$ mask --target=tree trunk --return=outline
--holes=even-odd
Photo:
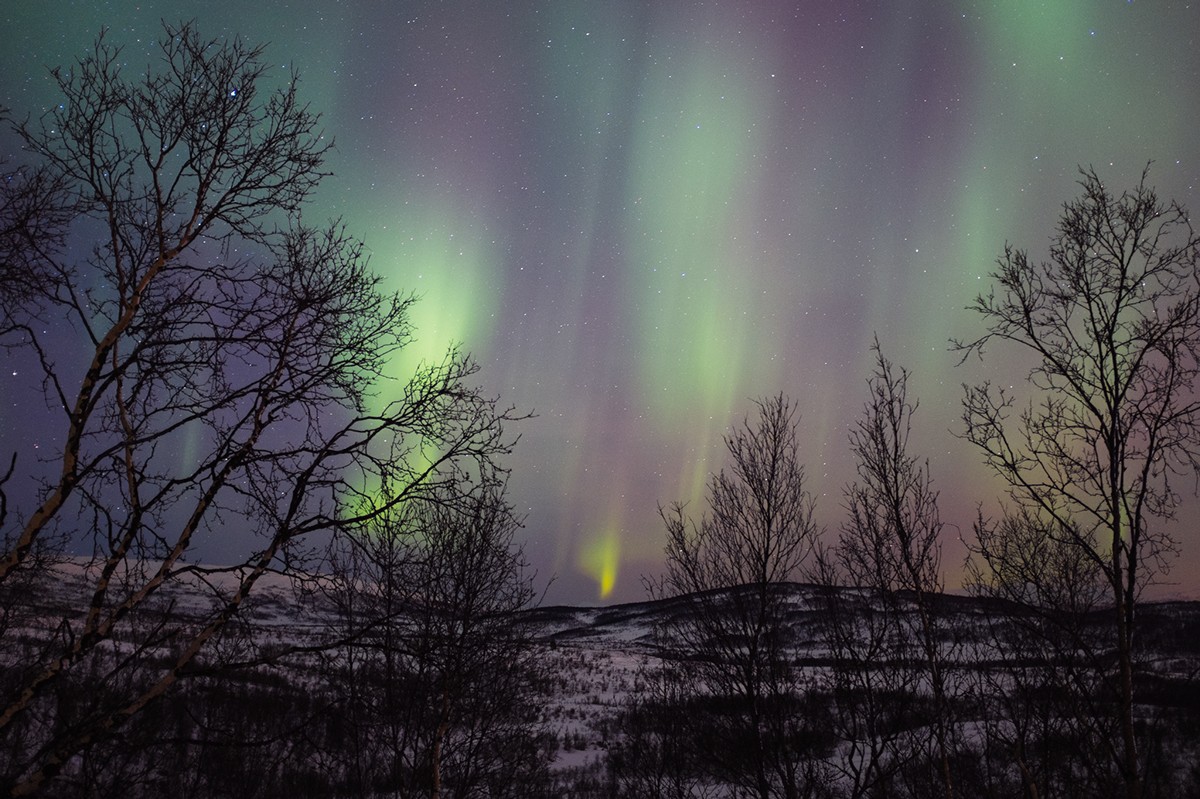
[[[443,686],[441,712],[433,743],[431,759],[432,777],[431,799],[440,799],[442,782],[442,753],[444,742],[449,730],[450,702],[449,691]]]

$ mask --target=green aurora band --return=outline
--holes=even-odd
[[[962,384],[995,374],[1021,381],[1019,362],[958,365],[946,342],[978,332],[966,310],[1007,241],[1041,256],[1062,202],[1076,194],[1076,165],[1094,165],[1113,186],[1130,186],[1148,161],[1161,195],[1199,208],[1200,140],[1194,132],[1200,81],[1200,6],[1120,0],[912,2],[615,2],[313,3],[148,0],[115,9],[80,0],[59,3],[56,24],[34,0],[13,0],[0,13],[9,46],[0,54],[0,105],[35,115],[54,99],[44,68],[78,57],[103,25],[125,46],[129,69],[151,61],[161,19],[197,18],[205,34],[265,42],[271,63],[296,66],[307,98],[337,141],[333,172],[308,211],[312,222],[338,216],[364,240],[388,288],[417,295],[413,347],[391,364],[376,401],[386,402],[419,362],[437,362],[455,345],[479,359],[484,388],[537,417],[522,425],[509,490],[527,516],[527,550],[556,601],[641,599],[641,578],[660,568],[663,537],[657,506],[679,500],[698,515],[708,476],[723,464],[722,437],[764,395],[785,391],[799,404],[810,487],[829,531],[841,524],[841,489],[853,476],[845,435],[862,407],[876,333],[890,359],[910,369],[921,404],[914,437],[929,458],[950,527],[943,563],[956,567],[978,502],[993,511],[998,489],[955,435]],[[8,411],[4,452],[46,444],[17,411]],[[1189,544],[1173,577],[1196,585],[1200,554]],[[22,386],[8,381],[0,386],[4,408],[23,408]]]

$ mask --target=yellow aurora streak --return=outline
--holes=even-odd
[[[620,559],[621,539],[619,528],[607,527],[584,543],[579,553],[577,564],[581,571],[595,580],[598,585],[600,599],[607,599],[611,594],[616,584]]]

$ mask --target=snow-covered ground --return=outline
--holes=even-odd
[[[543,607],[523,614],[546,685],[537,724],[558,742],[552,768],[561,774],[600,774],[610,747],[621,737],[619,718],[642,695],[663,655],[663,631],[690,611],[684,598],[602,607]],[[292,647],[306,649],[328,639],[337,622],[337,611],[321,591],[301,590],[286,578],[271,575],[258,585],[244,612],[257,646],[280,650]],[[78,631],[93,584],[94,570],[70,561],[57,569],[52,579],[37,582],[17,602],[20,612],[9,614],[5,640],[34,644]],[[1147,603],[1139,607],[1144,668],[1166,681],[1193,680],[1200,671],[1200,602]],[[991,667],[997,656],[991,629],[998,616],[995,604],[965,596],[938,596],[939,643],[955,668],[949,679],[952,689]],[[815,686],[830,668],[831,653],[820,630],[824,605],[820,589],[805,584],[788,587],[786,613],[792,661]],[[184,624],[207,617],[237,581],[234,574],[200,570],[170,584],[152,603],[155,612],[167,611]],[[292,658],[283,673],[295,684],[316,684],[316,660]],[[844,607],[864,618],[876,609],[876,596],[850,589],[840,592]],[[129,655],[136,646],[117,635],[109,652]],[[17,656],[11,648],[2,660]],[[967,719],[963,729],[974,729]]]

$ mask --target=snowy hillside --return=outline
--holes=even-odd
[[[212,655],[161,702],[160,709],[97,745],[98,755],[111,760],[116,752],[168,746],[196,762],[204,775],[190,796],[215,795],[221,779],[284,784],[298,764],[330,759],[323,767],[338,773],[342,788],[313,789],[312,796],[357,795],[345,774],[353,770],[345,751],[331,751],[328,737],[364,736],[362,746],[377,747],[387,701],[377,680],[378,639],[361,632],[345,637],[345,611],[314,580],[300,587],[278,578],[259,588],[233,633],[215,641]],[[480,727],[501,762],[523,745],[543,770],[494,778],[526,786],[493,795],[595,796],[630,795],[617,764],[628,762],[630,736],[645,736],[665,747],[663,732],[645,720],[661,706],[672,671],[690,658],[672,635],[696,609],[690,597],[602,607],[545,607],[526,611],[519,620],[521,648],[513,651],[513,662],[533,675],[533,694],[512,700],[512,715]],[[1171,719],[1169,751],[1194,751],[1199,734],[1193,722],[1200,707],[1200,602],[1161,602],[1140,606],[1142,640],[1139,682],[1145,719]],[[831,592],[809,585],[789,585],[785,590],[783,631],[794,686],[815,703],[810,719],[826,719],[846,683],[846,649],[832,649],[826,623],[831,600],[864,631],[885,613],[881,598],[852,588]],[[1005,686],[1015,678],[997,665],[1013,657],[996,649],[1014,623],[1014,609],[968,597],[940,595],[933,604],[939,621],[938,639],[956,687],[957,729],[967,743],[981,739],[987,725],[978,686]],[[20,672],[45,643],[73,635],[82,621],[89,583],[81,567],[60,568],[54,580],[33,583],[19,596],[7,595],[5,621],[23,646],[3,653],[5,673]],[[172,628],[202,623],[233,583],[229,575],[200,573],[164,592],[155,605],[163,620],[142,617],[131,624],[162,625],[161,656],[171,652]],[[849,784],[847,765],[855,755],[823,732],[820,780],[836,796],[838,785]],[[860,692],[915,668],[904,659],[852,664]],[[506,675],[489,672],[475,688],[471,703],[502,701]],[[212,742],[235,734],[265,742],[260,754],[249,760]],[[906,615],[912,610],[904,597],[889,597],[886,604]],[[118,634],[109,655],[131,655]],[[1026,659],[1020,678],[1046,665]],[[93,693],[104,686],[101,680],[75,689]],[[410,713],[414,694],[398,706]],[[163,737],[162,723],[179,732]],[[672,712],[686,715],[686,702]],[[87,757],[76,768],[86,773]],[[819,724],[834,725],[835,715]]]

